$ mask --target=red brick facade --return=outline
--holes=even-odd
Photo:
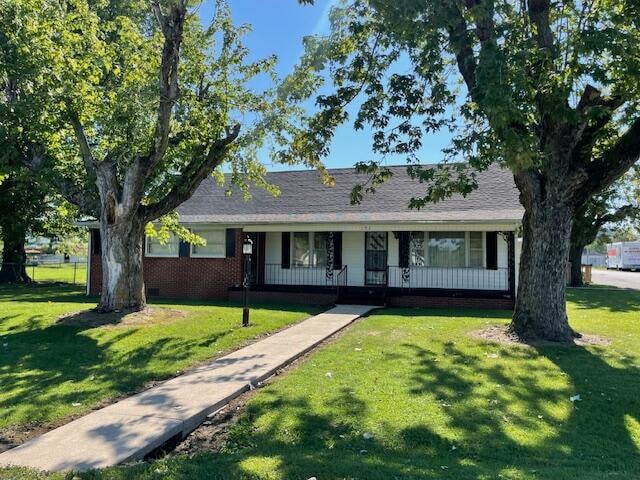
[[[170,298],[207,299],[228,299],[229,287],[241,285],[242,279],[243,262],[242,257],[242,237],[241,230],[237,230],[235,240],[235,255],[230,258],[199,258],[183,257],[179,258],[157,257],[144,257],[143,262],[145,285],[148,296],[158,296]],[[95,254],[91,255],[90,294],[97,294],[101,291],[102,279],[101,256]]]
[[[393,307],[426,308],[468,308],[481,309],[512,310],[514,306],[514,300],[506,298],[475,298],[453,297],[437,297],[418,295],[386,296],[386,306]],[[336,294],[315,292],[260,291],[250,291],[249,296],[250,302],[263,303],[276,302],[295,304],[322,305],[333,305],[336,301]],[[244,294],[241,290],[229,291],[229,300],[241,302]]]
[[[148,297],[157,296],[171,298],[234,300],[241,301],[243,292],[239,289],[228,290],[232,287],[239,287],[242,282],[243,267],[242,248],[243,233],[238,228],[235,232],[235,256],[226,258],[160,257],[144,257],[143,262],[145,284]],[[390,295],[386,297],[386,305],[394,307],[459,308],[500,309],[513,310],[515,300],[507,298],[475,298],[415,295]],[[250,292],[251,303],[273,302],[330,305],[336,301],[336,294],[329,292],[266,291],[254,290]],[[100,294],[102,279],[101,256],[92,251],[90,275],[90,294]],[[264,259],[264,244],[261,245],[262,252],[260,257]]]
[[[393,296],[387,297],[387,305],[391,307],[408,307],[431,308],[464,308],[485,309],[508,310],[513,310],[514,306],[514,300],[507,298],[476,298],[454,297],[436,297],[417,295],[404,295],[400,296]]]
[[[331,305],[335,304],[336,298],[336,294],[332,293],[308,292],[267,291],[255,291],[253,290],[249,292],[249,301],[253,303],[281,303],[292,304],[315,305]],[[229,300],[241,302],[243,298],[243,290],[234,290],[229,292]]]

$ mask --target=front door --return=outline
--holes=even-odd
[[[251,256],[250,273],[250,283],[260,285],[264,284],[264,248],[265,234],[262,232],[253,232],[247,234],[253,242],[253,247]]]
[[[388,240],[387,236],[387,232],[365,232],[365,285],[387,285]]]

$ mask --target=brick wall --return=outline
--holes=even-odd
[[[309,292],[305,293],[280,291],[250,291],[248,299],[250,303],[281,303],[292,304],[315,305],[333,305],[336,299],[336,295],[332,293]],[[229,300],[240,302],[243,300],[243,290],[234,290],[229,292]]]
[[[237,229],[235,239],[236,245],[234,258],[191,258],[143,257],[143,264],[145,284],[148,296],[158,296],[172,298],[207,299],[228,299],[228,287],[240,285],[242,281],[243,260],[242,255],[242,232]],[[102,280],[101,255],[92,255],[90,277],[92,294],[98,294],[101,290]]]
[[[452,297],[437,297],[410,295],[397,296],[387,297],[387,305],[394,307],[409,307],[432,308],[464,308],[485,309],[508,310],[513,310],[514,306],[514,300],[506,298],[474,298]]]

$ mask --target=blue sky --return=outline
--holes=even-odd
[[[251,52],[251,57],[256,59],[275,54],[278,58],[277,72],[283,76],[290,73],[302,53],[302,40],[305,35],[328,33],[328,13],[331,6],[337,0],[317,0],[313,6],[299,4],[297,0],[229,0],[235,24],[252,24],[252,31],[245,39],[245,43]],[[346,124],[337,131],[331,146],[331,154],[325,161],[325,165],[332,168],[352,166],[355,162],[374,159],[380,160],[371,150],[371,132],[367,130],[356,132],[350,124]],[[449,138],[445,133],[424,138],[423,147],[419,153],[422,163],[433,163],[442,159],[441,149],[448,144]],[[213,14],[213,2],[209,0],[203,2],[199,10],[204,22],[208,22]],[[404,157],[386,158],[385,164],[404,164]],[[264,161],[268,165],[270,170],[292,168],[269,164],[270,160],[266,155]]]

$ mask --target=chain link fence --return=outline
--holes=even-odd
[[[24,265],[16,263],[7,263],[3,264],[3,268],[14,269],[18,273],[23,266],[27,274],[33,282],[48,283],[66,283],[76,285],[86,285],[87,269],[87,264],[86,259],[74,258],[73,261],[63,262],[65,261],[28,261]]]

